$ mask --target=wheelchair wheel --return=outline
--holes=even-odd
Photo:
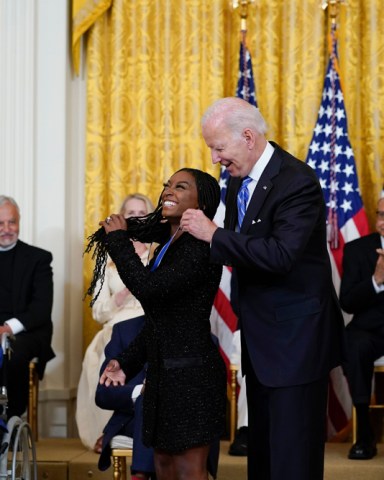
[[[35,445],[29,424],[18,417],[12,417],[7,425],[8,429],[7,437],[2,441],[8,443],[7,451],[4,453],[6,461],[6,467],[1,468],[0,478],[4,478],[12,480],[37,480],[37,469]]]
[[[12,446],[12,467],[11,480],[37,480],[37,470],[35,446],[30,426],[27,422],[22,422],[18,427],[15,439]]]

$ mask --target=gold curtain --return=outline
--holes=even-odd
[[[95,22],[111,5],[112,0],[72,0],[72,53],[74,70],[78,75],[80,66],[80,41],[82,36]]]
[[[74,23],[73,44],[77,45],[81,35],[87,30],[86,49],[88,92],[87,105],[86,198],[85,237],[98,228],[98,221],[109,213],[118,210],[121,199],[128,193],[140,191],[156,202],[163,183],[174,171],[183,166],[202,168],[217,176],[219,172],[211,166],[209,152],[201,138],[199,118],[207,106],[218,97],[234,95],[237,81],[240,19],[227,0],[111,0],[109,9],[106,0],[73,0],[79,4],[95,5],[94,13],[89,10],[80,35],[79,22]],[[329,15],[321,9],[319,0],[255,0],[254,5],[248,7],[247,44],[252,56],[258,104],[269,126],[268,137],[299,158],[305,159],[317,117],[328,58]],[[373,226],[375,205],[383,184],[384,78],[384,2],[380,0],[348,0],[348,6],[341,6],[338,22],[340,68],[349,126],[349,137],[354,150],[363,200]],[[89,344],[97,329],[85,302],[84,348]],[[88,255],[84,260],[85,286],[89,285],[93,263]]]

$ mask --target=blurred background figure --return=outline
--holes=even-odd
[[[53,301],[52,254],[48,251],[27,244],[19,240],[20,211],[16,202],[13,198],[1,195],[0,200],[0,337],[5,332],[11,335],[11,357],[7,365],[7,378],[3,384],[7,384],[8,404],[8,418],[15,415],[20,416],[26,411],[29,391],[29,363],[34,357],[38,357],[37,371],[41,380],[44,374],[46,363],[55,356],[51,346],[53,328],[51,315]]]
[[[384,228],[384,198],[380,198],[377,205],[376,218],[376,232],[359,238],[345,244],[343,255],[343,274],[340,289],[340,302],[344,311],[353,315],[346,328],[346,361],[344,367],[350,388],[352,400],[356,410],[357,428],[357,439],[349,451],[348,458],[356,460],[367,460],[373,458],[377,453],[376,441],[372,424],[371,426],[369,408],[371,397],[373,373],[375,360],[384,355]]]
[[[143,314],[143,310],[139,302],[130,292],[121,281],[114,263],[109,259],[106,268],[104,282],[97,299],[92,308],[93,318],[104,326],[95,336],[85,352],[77,395],[76,421],[80,438],[83,444],[101,454],[102,444],[102,431],[112,415],[112,411],[99,408],[95,402],[95,394],[99,379],[100,368],[105,358],[104,349],[111,338],[113,325],[124,320],[132,319]],[[149,198],[138,193],[126,196],[119,212],[126,218],[143,216],[153,211],[154,207]],[[150,251],[149,246],[140,242],[133,242],[136,251],[145,265],[149,261]],[[95,292],[99,292],[100,284],[96,288]]]

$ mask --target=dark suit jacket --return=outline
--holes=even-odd
[[[111,450],[109,445],[111,440],[115,435],[125,434],[133,438],[134,434],[135,409],[132,399],[132,394],[135,386],[143,383],[144,377],[144,371],[142,371],[123,386],[109,387],[99,384],[97,385],[95,401],[98,406],[104,409],[113,410],[114,412],[104,429],[102,452],[100,456],[98,465],[100,470],[106,470],[111,464],[110,458]],[[126,349],[142,328],[145,320],[145,316],[141,316],[115,324],[112,331],[111,339],[105,349],[105,360],[101,368],[100,373],[101,374],[110,360],[117,357],[122,351]],[[135,446],[142,442],[135,439]]]
[[[344,328],[342,315],[332,281],[331,270],[326,241],[325,208],[322,191],[314,171],[303,162],[298,160],[273,143],[275,150],[257,185],[246,212],[240,233],[235,232],[237,217],[236,198],[241,179],[231,179],[228,187],[225,227],[217,229],[212,239],[211,260],[233,266],[238,288],[240,325],[242,332],[242,339],[249,354],[250,365],[243,354],[243,372],[252,367],[262,384],[272,387],[299,385],[320,379],[341,362],[342,337]]]
[[[18,240],[15,250],[14,265],[14,271],[8,273],[12,283],[12,293],[11,304],[6,310],[23,324],[25,331],[16,335],[28,337],[38,345],[39,355],[39,362],[37,367],[40,379],[43,377],[46,363],[55,356],[51,346],[53,328],[51,315],[53,300],[53,285],[51,264],[52,260],[52,254],[46,250],[30,245]],[[8,318],[2,318],[1,325]]]
[[[342,308],[347,312],[354,315],[350,324],[364,330],[373,330],[379,328],[383,329],[384,325],[384,292],[377,294],[373,287],[372,278],[378,257],[376,249],[381,247],[381,242],[379,233],[373,233],[345,244],[343,256],[343,272],[340,290],[340,300]]]

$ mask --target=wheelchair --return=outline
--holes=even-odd
[[[37,480],[37,473],[36,450],[34,438],[29,424],[18,416],[14,416],[8,419],[7,412],[8,405],[7,388],[7,362],[12,354],[9,335],[3,334],[1,338],[0,355],[0,369],[2,381],[0,389],[0,480]]]

